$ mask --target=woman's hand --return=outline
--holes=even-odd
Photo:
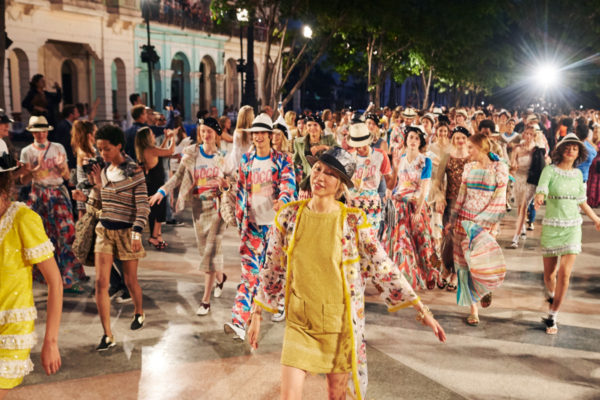
[[[436,336],[441,342],[445,343],[446,341],[446,335],[444,330],[439,323],[431,314],[425,316],[423,320],[423,324],[426,326],[430,327]]]
[[[444,200],[438,200],[440,201],[436,201],[435,210],[437,213],[442,214],[444,213],[446,205],[446,201]]]
[[[599,231],[600,231],[600,218],[597,218],[594,222],[596,230]]]
[[[72,191],[72,196],[73,200],[82,202],[86,202],[88,198],[81,190],[77,189]]]
[[[137,252],[141,251],[142,248],[141,239],[133,239],[132,237],[131,242],[132,252]]]
[[[97,186],[101,185],[101,169],[99,165],[95,163],[92,167],[92,171],[88,174],[88,179],[93,185]]]
[[[535,210],[538,210],[540,206],[542,206],[544,202],[544,194],[538,193],[540,194],[536,194],[534,200],[534,206]]]
[[[156,204],[160,204],[164,197],[161,192],[156,192],[154,195],[150,196],[149,200],[149,204],[150,206],[154,206]]]
[[[248,342],[252,348],[256,350],[258,347],[258,343],[260,330],[261,316],[260,314],[255,313],[252,317],[247,333],[248,337]]]
[[[42,365],[47,375],[55,374],[60,369],[61,365],[61,358],[57,342],[52,342],[44,341],[42,348],[41,355]]]

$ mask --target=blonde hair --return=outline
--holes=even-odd
[[[273,135],[277,133],[281,134],[281,138],[282,140],[281,144],[280,148],[281,147],[279,151],[284,152],[291,152],[291,142],[287,139],[285,134],[282,130],[278,129],[273,129]],[[271,143],[273,146],[273,140],[271,137]]]
[[[297,116],[296,112],[292,111],[287,111],[285,114],[284,118],[286,123],[289,128],[295,127],[296,125],[296,116]]]
[[[241,107],[239,111],[235,130],[241,134],[242,144],[247,145],[251,143],[251,135],[244,130],[250,128],[255,117],[253,107],[246,105]]]
[[[138,163],[143,164],[144,162],[144,150],[153,146],[151,142],[150,135],[152,133],[149,127],[142,127],[136,132],[135,139],[134,144],[135,142],[135,152]]]

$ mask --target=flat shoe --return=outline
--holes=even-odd
[[[479,320],[478,315],[472,314],[470,314],[467,318],[467,324],[471,326],[476,326],[479,324]]]
[[[491,292],[482,297],[481,301],[480,301],[482,308],[486,308],[490,306],[492,302],[492,294]]]
[[[457,285],[451,282],[450,281],[447,285],[447,289],[446,290],[450,292],[453,292],[457,290]]]

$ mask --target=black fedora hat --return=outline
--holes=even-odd
[[[348,152],[340,147],[334,146],[322,153],[319,157],[311,156],[307,156],[307,159],[312,166],[318,161],[322,162],[337,172],[338,177],[346,184],[348,188],[352,188],[354,185],[352,181],[352,177],[356,169],[356,162],[353,156]]]

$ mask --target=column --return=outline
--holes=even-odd
[[[218,74],[215,74],[217,87],[216,94],[215,105],[218,109],[220,115],[222,115],[224,109],[225,101],[225,83],[226,75],[222,73]]]

